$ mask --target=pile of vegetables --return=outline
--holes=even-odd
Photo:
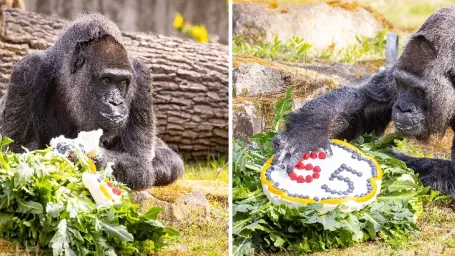
[[[0,136],[0,238],[8,240],[19,245],[25,250],[43,253],[51,253],[55,255],[126,255],[137,254],[144,255],[155,252],[165,246],[167,238],[178,235],[177,231],[165,226],[156,220],[161,208],[154,207],[144,214],[140,214],[130,195],[130,191],[122,184],[116,184],[121,191],[122,196],[121,203],[110,207],[97,207],[92,197],[82,182],[82,173],[91,171],[89,164],[85,161],[80,161],[75,164],[66,158],[48,150],[39,150],[18,154],[9,151],[7,146],[13,141],[8,138]],[[106,176],[110,181],[115,178]]]
[[[422,215],[424,203],[432,200],[439,195],[434,191],[429,192],[429,188],[422,185],[412,170],[407,168],[403,162],[393,157],[392,148],[412,155],[419,154],[401,138],[395,134],[391,134],[379,140],[372,134],[367,134],[351,142],[365,153],[375,158],[381,166],[384,172],[381,191],[376,200],[365,208],[359,211],[349,213],[343,212],[338,208],[325,214],[319,213],[320,204],[312,204],[295,209],[286,204],[274,205],[263,193],[259,176],[261,168],[269,157],[273,155],[272,140],[275,134],[279,132],[292,106],[290,89],[284,98],[275,105],[275,117],[272,122],[272,130],[252,136],[249,142],[235,140],[233,152],[233,245],[234,255],[248,255],[253,252],[289,250],[301,253],[322,251],[331,248],[350,246],[357,242],[375,239],[383,239],[395,246],[404,245],[415,231],[419,231],[416,225],[417,218]]]

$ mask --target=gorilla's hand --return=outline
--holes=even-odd
[[[291,130],[286,130],[280,134],[276,135],[273,141],[274,143],[275,155],[272,164],[277,166],[281,168],[285,168],[289,174],[294,167],[303,156],[306,153],[310,151],[314,151],[320,148],[324,149],[330,156],[332,153],[329,138],[325,135],[315,131],[303,132],[301,130],[297,131]]]

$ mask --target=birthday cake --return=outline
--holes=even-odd
[[[261,180],[264,192],[271,201],[276,204],[286,203],[296,207],[314,203],[318,203],[322,204],[320,211],[325,212],[335,209],[338,205],[343,204],[342,211],[349,212],[359,210],[363,208],[375,200],[377,195],[380,191],[382,174],[382,170],[376,161],[348,143],[337,140],[331,140],[332,156],[328,155],[322,150],[306,153],[290,173],[283,169],[271,166],[273,156],[267,161],[261,172]]]

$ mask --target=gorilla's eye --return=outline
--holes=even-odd
[[[102,82],[107,85],[110,84],[111,80],[108,78],[104,78],[103,77]]]
[[[419,88],[415,88],[414,91],[415,93],[421,96],[425,95],[425,91],[424,90]]]
[[[122,87],[126,87],[129,83],[127,80],[123,80],[122,82],[121,80],[121,85]]]

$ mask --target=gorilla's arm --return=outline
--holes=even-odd
[[[419,174],[419,178],[425,186],[430,186],[432,189],[437,190],[449,195],[455,196],[455,137],[452,143],[451,160],[434,159],[424,158],[417,158],[411,157],[401,153],[395,153],[395,156],[399,159],[405,162],[408,167],[414,170],[414,172]],[[453,131],[455,131],[455,124],[451,125]]]
[[[156,140],[155,156],[147,155],[134,155],[130,153],[103,149],[102,152],[103,157],[102,164],[104,165],[108,162],[114,162],[113,171],[114,169],[114,176],[120,181],[126,184],[131,184],[129,187],[134,190],[138,190],[148,188],[152,186],[158,186],[167,185],[173,182],[182,175],[184,171],[183,166],[183,162],[179,155],[171,149],[167,147],[168,146],[157,137]]]
[[[276,155],[275,154],[274,164],[286,164],[287,170],[291,170],[305,152],[322,148],[328,149],[329,138],[348,139],[353,139],[366,132],[376,131],[380,136],[391,119],[391,110],[396,94],[396,87],[391,70],[386,70],[377,74],[373,77],[363,86],[359,88],[342,87],[334,90],[314,100],[310,101],[297,111],[291,114],[288,120],[286,130],[274,139]]]
[[[455,173],[454,162],[449,160],[434,159],[422,158],[418,158],[410,157],[404,154],[400,153],[395,153],[395,156],[399,159],[405,162],[408,167],[414,170],[414,172],[419,174],[419,178],[424,185],[429,186],[434,190],[437,190],[449,195],[455,195]],[[452,149],[452,158],[453,160],[454,153],[453,146]]]
[[[22,151],[21,146],[25,147],[31,150],[36,149],[50,142],[42,139],[43,137],[47,137],[49,130],[44,125],[42,121],[45,117],[45,106],[47,99],[47,92],[52,84],[53,74],[53,69],[42,54],[32,53],[23,58],[14,68],[12,72],[10,81],[6,93],[0,101],[0,134],[14,139],[15,143],[10,146],[13,151]]]

